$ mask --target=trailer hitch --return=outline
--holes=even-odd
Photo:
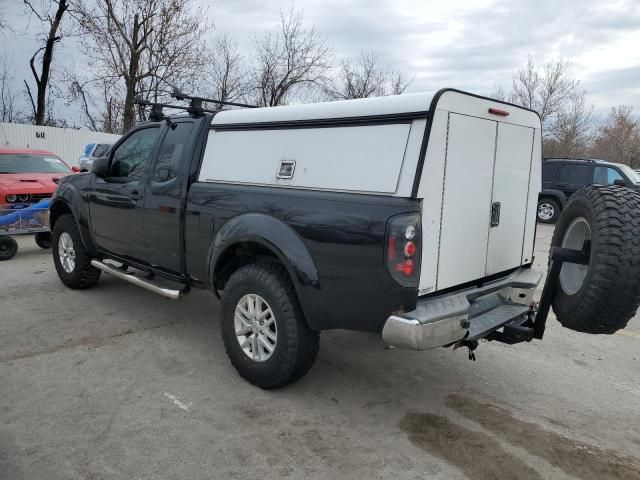
[[[590,240],[584,242],[582,250],[577,250],[558,247],[552,247],[549,255],[548,270],[541,297],[540,302],[531,304],[528,311],[522,315],[501,326],[499,332],[498,328],[484,337],[474,337],[461,340],[454,344],[454,350],[465,346],[469,351],[469,359],[475,361],[476,357],[474,351],[478,348],[478,340],[496,341],[507,344],[515,344],[543,338],[547,318],[557,292],[558,283],[562,267],[566,263],[588,265],[590,257]]]

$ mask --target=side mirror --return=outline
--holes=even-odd
[[[627,184],[625,180],[621,179],[616,179],[613,184],[619,186],[627,186]]]
[[[74,173],[78,173],[80,172],[80,168],[79,167],[74,165],[74,166],[71,167],[71,169]]]
[[[101,157],[93,160],[91,167],[91,172],[99,177],[106,177],[109,172],[110,157]]]

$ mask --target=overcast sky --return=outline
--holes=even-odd
[[[598,113],[606,113],[611,105],[629,104],[640,114],[640,0],[445,0],[388,0],[298,0],[292,5],[304,14],[305,22],[316,27],[327,39],[338,58],[356,56],[363,49],[376,51],[384,62],[414,78],[408,91],[434,91],[443,87],[456,87],[487,95],[499,85],[509,86],[512,73],[525,63],[530,53],[538,64],[550,59],[559,58],[572,61],[574,77],[580,79]],[[290,0],[197,0],[207,8],[218,32],[227,32],[248,50],[256,32],[276,27],[280,10],[291,8]],[[0,15],[9,20],[18,36],[1,39],[5,52],[12,56],[17,80],[21,81],[28,73],[28,59],[35,44],[20,0],[0,0]],[[64,50],[65,62],[72,62],[73,52]]]

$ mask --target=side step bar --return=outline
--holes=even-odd
[[[163,296],[168,299],[177,300],[183,295],[184,290],[169,289],[158,285],[148,280],[142,279],[138,277],[133,273],[129,273],[117,267],[109,265],[98,260],[94,259],[90,261],[93,266],[105,272],[113,275],[135,285],[139,286],[152,292]]]

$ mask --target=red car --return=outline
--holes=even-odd
[[[54,154],[45,150],[0,148],[0,209],[16,207],[20,205],[31,204],[52,196],[56,189],[61,177],[71,174],[80,170],[76,167],[70,167],[62,160]]]

